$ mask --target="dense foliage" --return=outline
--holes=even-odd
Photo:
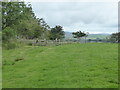
[[[85,40],[88,35],[88,33],[86,33],[83,31],[84,32],[80,31],[76,31],[78,32],[74,32],[72,33],[73,37],[79,39],[79,40],[83,37],[85,37]]]
[[[118,33],[112,33],[112,35],[110,37],[110,41],[113,42],[120,42],[120,32],[116,32]]]
[[[4,44],[8,43],[8,41],[10,42],[17,39],[37,39],[35,38],[44,39],[53,39],[57,38],[61,39],[64,35],[63,31],[60,30],[63,30],[61,26],[56,26],[56,27],[51,29],[49,25],[45,22],[43,18],[37,18],[32,10],[32,7],[30,3],[25,4],[24,2],[2,2],[2,33],[3,37],[2,39],[4,43],[3,44],[4,47]],[[57,33],[52,33],[55,31]]]
[[[51,29],[50,34],[50,38],[51,40],[60,39],[64,38],[64,34],[63,27],[62,27],[58,25],[59,26],[55,26],[55,27]]]
[[[43,30],[47,30],[49,26],[46,23],[43,19],[40,19],[36,18],[36,17],[33,11],[32,10],[31,4],[27,3],[29,4],[25,4],[24,2],[2,2],[2,28],[4,33],[4,30],[8,27],[12,28],[16,32],[16,36],[20,38],[27,38],[25,39],[37,38],[41,37],[43,32],[45,31]]]

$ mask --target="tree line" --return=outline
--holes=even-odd
[[[2,34],[3,46],[8,43],[10,44],[10,42],[15,41],[17,39],[37,39],[35,38],[45,39],[43,38],[53,40],[57,38],[57,39],[61,39],[64,38],[64,34],[63,27],[59,25],[56,26],[52,28],[49,26],[43,18],[38,18],[36,17],[34,11],[33,13],[32,7],[30,3],[25,4],[24,2],[2,2]]]

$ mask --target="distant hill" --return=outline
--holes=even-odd
[[[101,39],[105,39],[105,38],[110,36],[110,34],[106,33],[102,33],[98,34],[89,34],[87,38],[88,39],[94,39],[98,38]],[[65,32],[65,39],[74,39],[72,33],[70,32]]]
[[[87,38],[92,39],[100,38],[101,39],[105,39],[105,38],[110,36],[110,34],[89,34]]]

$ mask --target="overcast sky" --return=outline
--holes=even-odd
[[[65,31],[74,32],[72,31],[77,31],[79,30],[88,32],[93,33],[110,33],[117,32],[118,30],[118,3],[116,2],[31,2],[33,9],[33,10],[37,17],[42,18],[47,22],[49,26],[54,27],[55,25],[59,25],[63,26],[64,30]]]

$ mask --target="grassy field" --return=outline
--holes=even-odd
[[[71,44],[56,46],[27,46],[20,48],[19,48],[12,50],[3,50],[3,87],[6,88],[117,88],[118,86],[118,49],[117,44],[93,43],[89,43],[87,44]]]
[[[0,89],[2,89],[2,47],[0,45]]]

